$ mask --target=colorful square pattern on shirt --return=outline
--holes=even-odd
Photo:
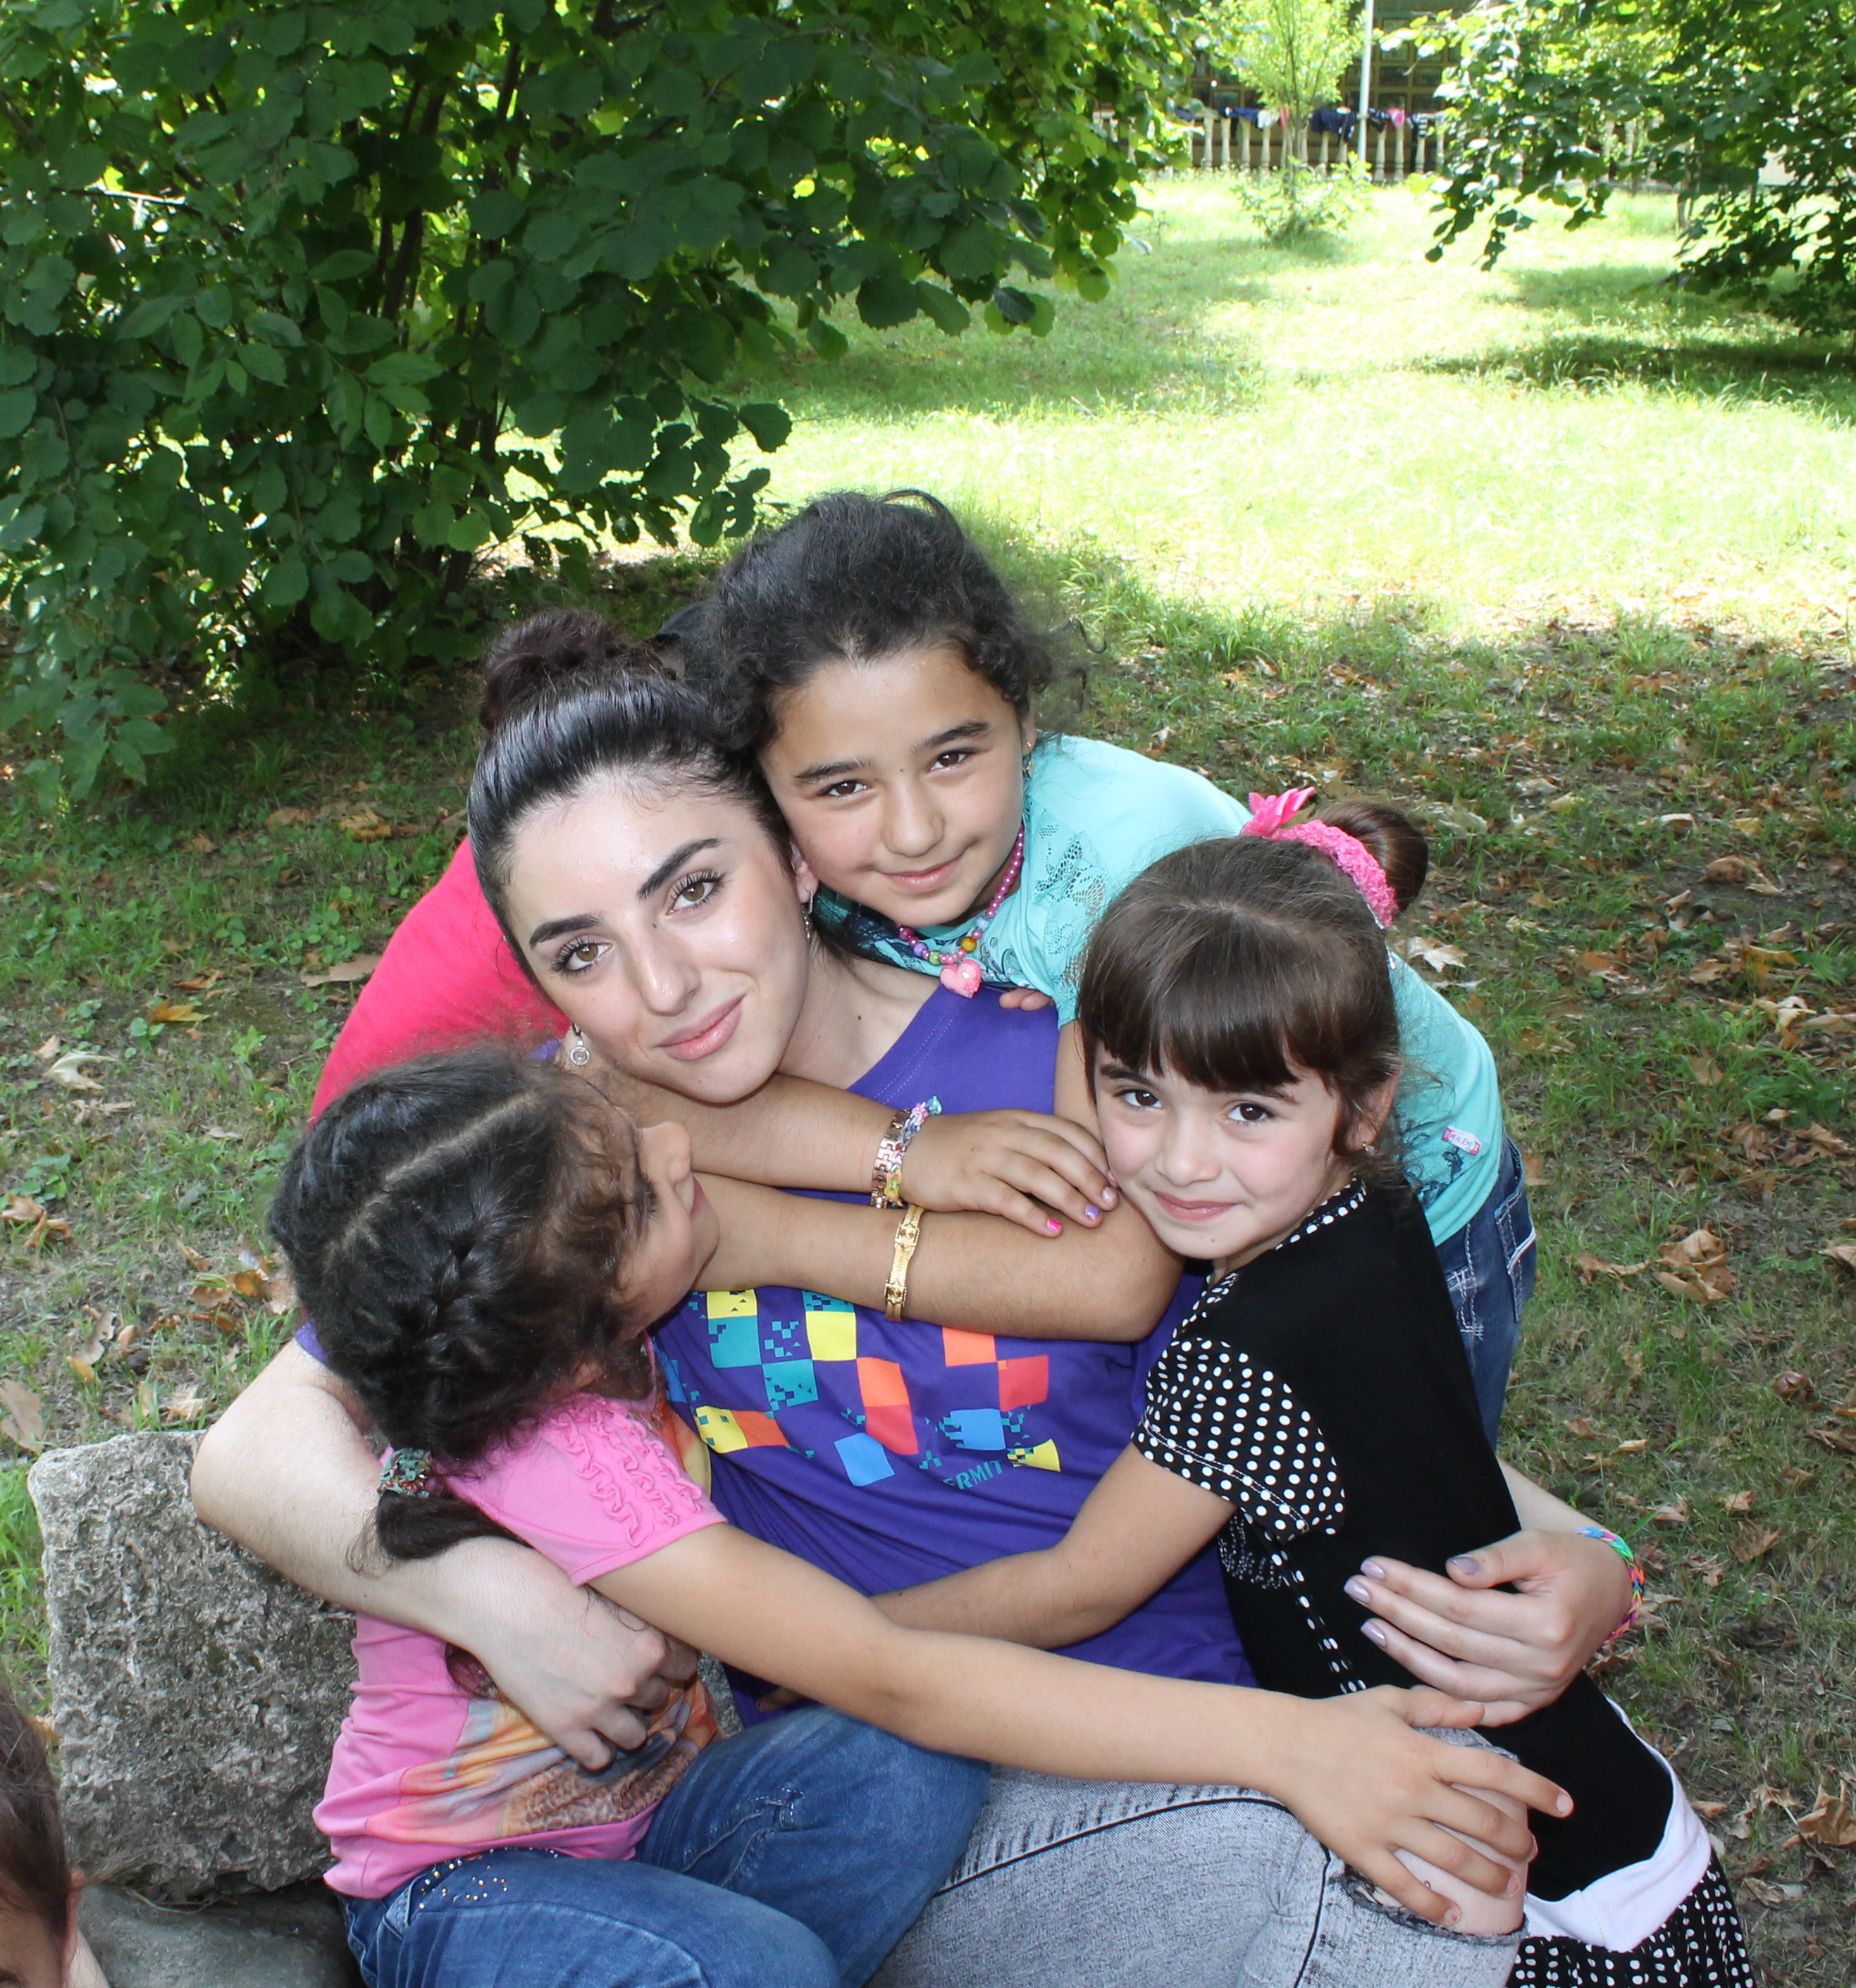
[[[1025,1412],[1049,1399],[1049,1358],[1044,1354],[1001,1357],[994,1335],[945,1328],[940,1332],[943,1366],[971,1378],[973,1405],[947,1410],[930,1422],[918,1417],[902,1364],[861,1350],[858,1310],[843,1300],[813,1291],[800,1293],[803,1316],[781,1317],[764,1311],[761,1293],[751,1289],[695,1294],[689,1307],[706,1322],[711,1362],[719,1374],[755,1370],[766,1408],[697,1406],[693,1418],[705,1443],[722,1454],[760,1447],[811,1447],[779,1422],[786,1412],[853,1397],[861,1428],[831,1445],[851,1483],[865,1486],[895,1475],[894,1458],[908,1458],[938,1471],[942,1445],[966,1453],[990,1453],[1019,1467],[1060,1469],[1055,1444],[1026,1441]],[[842,1371],[828,1383],[818,1371],[821,1365],[855,1369],[855,1379]],[[672,1398],[682,1398],[681,1377],[666,1374]]]

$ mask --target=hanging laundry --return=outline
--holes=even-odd
[[[1231,114],[1234,119],[1241,119],[1255,127],[1259,123],[1261,113],[1257,109],[1248,106],[1239,106],[1233,109]]]
[[[1402,107],[1394,107],[1388,113],[1390,120],[1394,127],[1403,129],[1407,120],[1407,112]]]
[[[1256,113],[1256,120],[1260,129],[1267,130],[1273,127],[1278,120],[1279,113],[1273,109],[1260,108]]]
[[[1312,134],[1337,134],[1350,141],[1356,127],[1356,119],[1351,111],[1342,107],[1324,106],[1314,110],[1309,121],[1309,130]]]

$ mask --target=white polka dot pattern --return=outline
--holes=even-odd
[[[1345,1515],[1345,1493],[1333,1459],[1312,1420],[1279,1378],[1221,1341],[1176,1336],[1149,1375],[1144,1416],[1133,1442],[1151,1462],[1229,1500],[1249,1527],[1271,1543],[1286,1542],[1313,1530],[1338,1530]]]
[[[1717,1861],[1658,1931],[1632,1949],[1622,1953],[1563,1937],[1523,1939],[1509,1980],[1509,1988],[1756,1988],[1756,1978],[1729,1888]]]

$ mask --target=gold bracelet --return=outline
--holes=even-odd
[[[899,1323],[904,1317],[909,1268],[918,1244],[924,1210],[920,1205],[909,1205],[896,1231],[894,1254],[889,1277],[884,1294],[884,1309],[886,1320]]]

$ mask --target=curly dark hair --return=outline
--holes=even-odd
[[[991,564],[944,503],[924,492],[901,489],[880,499],[845,491],[821,496],[776,529],[751,543],[726,564],[682,630],[691,678],[709,694],[725,735],[740,751],[758,755],[777,730],[777,702],[827,663],[873,661],[911,651],[951,645],[1023,718],[1052,678],[1058,660],[1052,636],[1036,628]]]
[[[449,1466],[466,1465],[582,1384],[631,1398],[646,1391],[650,1368],[642,1337],[652,1320],[632,1316],[622,1292],[625,1263],[655,1205],[635,1161],[636,1130],[589,1077],[497,1046],[421,1058],[364,1078],[328,1107],[288,1160],[269,1218],[333,1372],[354,1388],[380,1434],[396,1447],[427,1450]],[[466,1537],[503,1530],[455,1494],[419,1498],[383,1493],[375,1522],[380,1545],[395,1558],[425,1557]]]
[[[1077,1016],[1092,1070],[1099,1052],[1134,1070],[1171,1073],[1201,1088],[1225,1094],[1287,1086],[1299,1070],[1322,1077],[1347,1108],[1340,1137],[1350,1141],[1374,1096],[1400,1067],[1399,1021],[1384,935],[1356,884],[1323,852],[1298,842],[1239,836],[1190,844],[1160,859],[1130,883],[1105,911],[1092,936],[1082,974]],[[1404,816],[1380,803],[1336,803],[1316,816],[1366,843],[1387,873],[1401,912],[1422,886],[1427,858],[1424,836]],[[1373,1154],[1387,1172],[1397,1135],[1388,1129]]]

